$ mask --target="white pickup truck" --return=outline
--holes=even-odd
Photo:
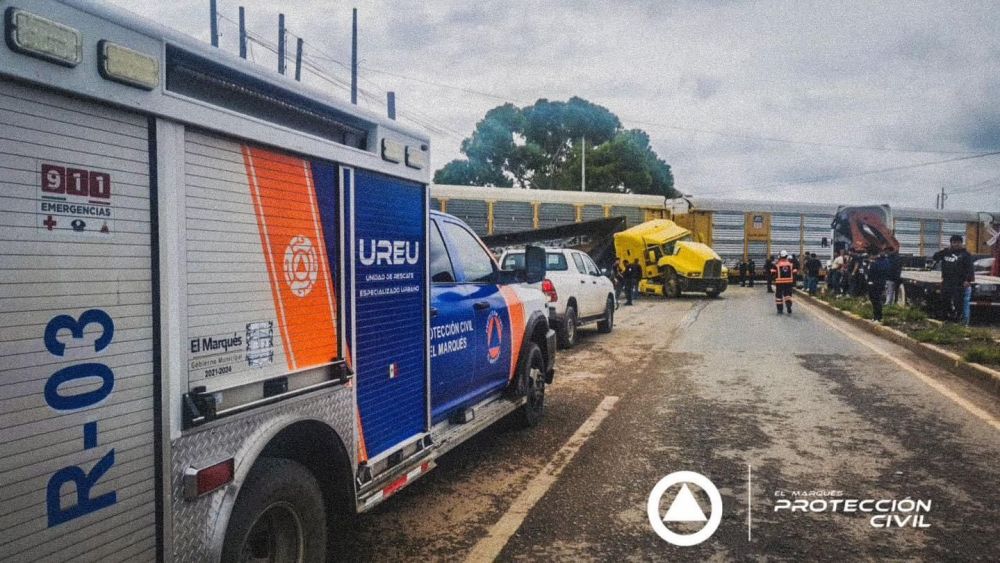
[[[560,348],[572,348],[577,342],[577,327],[596,321],[599,332],[610,333],[613,329],[616,300],[614,286],[585,252],[571,249],[547,248],[546,253],[546,278],[541,284],[541,290],[550,297],[550,322],[556,329]],[[503,270],[519,270],[524,268],[525,254],[523,250],[512,250],[504,253],[500,260]]]

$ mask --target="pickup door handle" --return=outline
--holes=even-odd
[[[438,309],[433,307],[431,307],[430,310],[430,317],[433,318],[437,316],[438,314]]]
[[[477,310],[484,310],[489,308],[490,307],[489,302],[485,301],[480,301],[482,302],[476,302],[473,307]]]
[[[581,279],[580,282],[581,284],[585,284],[585,280]]]

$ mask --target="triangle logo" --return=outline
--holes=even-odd
[[[663,522],[706,522],[707,518],[685,482],[663,518]]]

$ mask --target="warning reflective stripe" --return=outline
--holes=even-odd
[[[524,305],[519,296],[514,288],[507,286],[500,286],[500,292],[506,302],[511,333],[511,360],[509,380],[513,380],[517,367],[522,344],[524,338],[525,326]]]
[[[278,311],[289,369],[299,369],[328,363],[337,357],[336,310],[325,240],[318,214],[315,191],[309,164],[303,160],[254,147],[243,146],[243,151],[275,305]]]
[[[365,500],[365,506],[367,507],[381,501],[402,489],[431,468],[431,462],[424,462],[419,466],[411,470]]]

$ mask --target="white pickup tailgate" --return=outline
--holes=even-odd
[[[155,558],[153,292],[151,269],[149,127],[143,116],[51,93],[0,79],[0,381],[0,561],[64,560],[147,560]]]

